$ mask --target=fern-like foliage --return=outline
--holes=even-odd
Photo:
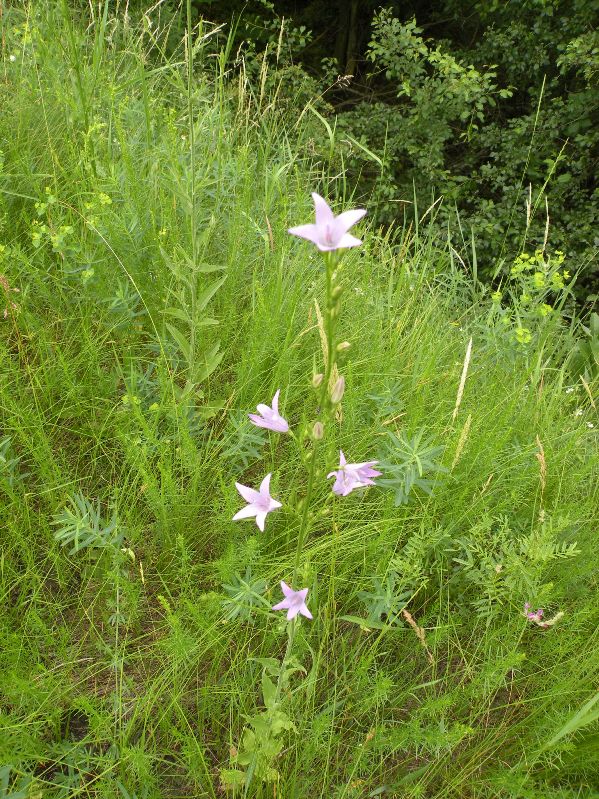
[[[444,446],[434,446],[431,442],[424,438],[424,430],[420,429],[411,438],[399,436],[388,430],[379,462],[384,477],[377,480],[377,485],[395,491],[395,505],[407,504],[413,489],[418,488],[430,495],[438,475],[448,470],[438,462],[444,450]]]
[[[104,549],[109,548],[117,548],[121,546],[124,532],[119,526],[116,511],[114,510],[111,519],[107,521],[103,519],[99,500],[95,505],[80,492],[69,497],[66,506],[54,516],[53,522],[58,528],[55,534],[55,539],[63,546],[72,546],[68,554],[74,554],[86,548]]]

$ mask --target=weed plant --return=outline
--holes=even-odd
[[[0,279],[4,312],[0,314],[0,498],[3,524],[0,533],[0,797],[215,797],[219,796],[447,799],[588,799],[599,796],[599,670],[597,588],[597,373],[592,325],[575,346],[577,323],[568,312],[572,279],[558,253],[523,253],[497,297],[480,285],[455,251],[427,234],[428,209],[414,229],[379,231],[361,222],[362,247],[346,251],[343,261],[344,294],[336,335],[352,344],[343,361],[345,393],[326,432],[331,447],[356,461],[379,460],[381,483],[317,507],[297,565],[298,519],[292,510],[306,493],[306,473],[294,439],[252,427],[247,415],[281,388],[280,404],[292,429],[305,431],[313,421],[313,375],[322,371],[320,309],[326,306],[325,268],[316,251],[286,231],[310,218],[312,189],[328,199],[336,214],[351,207],[351,187],[310,154],[310,142],[328,135],[315,113],[287,119],[256,82],[225,73],[228,54],[207,24],[180,30],[164,25],[159,4],[133,23],[122,4],[94,3],[78,17],[62,1],[2,7],[0,77]],[[287,716],[267,770],[237,779],[247,722],[281,700]],[[284,615],[271,609],[296,570],[312,615],[295,628],[293,664],[274,700],[271,675],[289,643]],[[241,506],[234,482],[256,486],[267,472],[283,507],[268,517],[264,531],[232,519]],[[324,478],[313,491],[325,500],[332,486]]]

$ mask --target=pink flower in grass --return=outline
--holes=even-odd
[[[528,620],[532,621],[538,624],[541,622],[544,612],[541,608],[536,611],[531,611],[530,609],[531,605],[527,602],[524,607],[524,614]]]
[[[378,461],[365,462],[352,464],[347,463],[343,452],[340,450],[340,465],[338,470],[330,472],[326,478],[336,477],[332,490],[340,496],[346,496],[355,489],[375,484],[373,478],[383,474],[371,467],[377,465]]]
[[[536,611],[530,611],[530,604],[527,602],[524,607],[524,615],[527,619],[543,629],[547,629],[550,628],[563,618],[565,614],[561,611],[557,613],[550,619],[545,619],[543,609],[539,609]]]
[[[258,528],[263,532],[267,514],[276,509],[282,507],[281,503],[273,499],[270,494],[269,489],[271,475],[269,472],[263,480],[258,491],[240,484],[241,483],[235,483],[237,489],[241,496],[245,499],[248,504],[234,515],[233,520],[255,517]]]
[[[278,432],[285,433],[289,431],[289,426],[287,421],[279,415],[278,408],[278,402],[280,390],[277,390],[273,398],[271,407],[261,403],[257,407],[259,414],[249,414],[250,421],[256,426],[264,428]]]
[[[313,617],[306,604],[306,599],[309,589],[307,588],[297,591],[295,591],[282,580],[280,584],[285,598],[280,602],[272,607],[273,610],[287,610],[287,619],[290,620],[300,614],[311,620]]]
[[[313,242],[322,252],[358,246],[363,242],[347,232],[349,229],[361,219],[366,213],[365,209],[350,210],[335,216],[326,201],[316,193],[311,193],[315,206],[315,224],[306,224],[291,228],[287,232]]]

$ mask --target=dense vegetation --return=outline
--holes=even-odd
[[[475,235],[480,273],[490,278],[526,245],[540,247],[547,238],[553,248],[562,249],[582,276],[577,288],[580,299],[592,302],[598,290],[599,146],[599,0],[443,0],[435,2],[360,0],[224,0],[193,0],[197,15],[223,23],[225,32],[235,29],[229,64],[236,70],[243,55],[245,69],[258,74],[266,61],[270,69],[264,83],[298,113],[309,99],[337,128],[338,145],[331,171],[342,170],[358,182],[359,195],[368,199],[370,210],[385,224],[414,218],[414,195],[421,212],[441,197],[436,219],[440,235],[446,236],[448,221],[456,244]],[[174,1],[161,12],[183,23]],[[328,144],[315,142],[321,156],[328,156]]]
[[[549,241],[544,250],[526,242],[489,289],[476,277],[476,246],[458,247],[455,227],[440,239],[434,209],[392,226],[378,226],[373,205],[352,230],[364,244],[345,251],[341,265],[286,230],[313,220],[312,190],[327,198],[336,214],[355,206],[353,162],[342,172],[347,145],[316,104],[295,116],[289,93],[271,94],[267,67],[242,79],[230,66],[235,39],[187,14],[150,12],[139,20],[106,3],[72,13],[66,2],[32,3],[2,7],[0,81],[0,378],[0,598],[0,798],[111,797],[146,799],[223,796],[448,799],[591,799],[599,794],[599,670],[597,586],[597,366],[599,318],[578,322],[572,298],[577,263]],[[256,487],[268,472],[277,507],[260,531],[251,519],[232,521],[244,504],[234,483]],[[326,475],[339,469],[340,448],[351,462],[378,461],[381,480],[338,497]],[[290,434],[252,427],[247,415],[277,391]],[[279,609],[281,580],[308,591],[310,615],[289,623]]]

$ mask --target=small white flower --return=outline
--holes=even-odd
[[[9,59],[11,62],[15,62],[16,60],[16,56],[13,54],[12,53],[9,57]]]
[[[594,424],[591,422],[587,422],[587,426],[589,429],[593,429],[594,428]]]
[[[574,413],[573,415],[576,417],[582,416],[583,414],[583,409],[581,408],[577,408]]]
[[[574,392],[575,391],[575,387],[571,386],[567,388],[566,389],[565,393],[568,394],[570,394]]]

